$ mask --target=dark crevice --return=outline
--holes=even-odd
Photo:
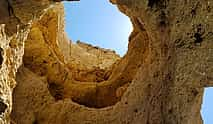
[[[211,10],[210,5],[209,7],[208,5],[207,10],[210,14]]]
[[[38,124],[38,121],[35,119],[32,124]]]
[[[205,31],[202,25],[201,24],[197,24],[199,25],[195,25],[197,26],[193,28],[196,28],[194,29],[195,31],[194,35],[195,41],[194,40],[195,45],[201,45],[202,41],[203,43],[203,39],[202,35],[203,35]]]
[[[159,25],[165,27],[167,24],[166,20],[167,22],[167,18],[166,15],[164,11],[163,10],[159,16],[160,22],[159,20]]]
[[[192,89],[192,91],[191,91],[194,96],[197,96],[199,93],[200,92],[196,89]]]
[[[3,50],[4,49],[0,48],[0,69],[3,63],[3,59],[4,61],[3,56]]]
[[[138,113],[138,109],[134,109],[134,112],[137,113]]]
[[[148,3],[148,7],[152,8],[156,7],[156,9],[162,9],[166,8],[169,1],[170,0],[149,0]]]
[[[2,115],[5,111],[7,109],[7,105],[5,104],[1,98],[0,99],[0,115]]]
[[[9,16],[15,15],[14,14],[14,10],[12,6],[11,0],[7,0],[8,6],[8,10]]]
[[[192,9],[191,12],[192,17],[194,17],[196,14],[196,10],[194,9]]]
[[[160,0],[149,0],[148,2],[148,6],[152,8],[153,8],[154,5],[158,4],[158,1]]]
[[[168,111],[170,115],[171,114],[173,113],[173,109],[169,109]]]
[[[48,89],[49,89],[50,94],[54,97],[56,101],[64,99],[63,98],[63,87],[61,85],[54,83],[49,83]]]
[[[200,43],[203,41],[202,35],[200,33],[196,33],[194,34],[195,40],[195,44]]]

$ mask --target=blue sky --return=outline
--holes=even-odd
[[[116,6],[112,5],[108,0],[82,0],[79,2],[65,2],[66,20],[66,30],[70,39],[73,41],[81,40],[81,41],[85,42],[105,48],[110,48],[116,51],[118,54],[123,55],[126,53],[127,49],[128,41],[128,37],[130,34],[132,30],[132,25],[128,17],[119,11]]]
[[[201,111],[204,122],[204,124],[213,124],[213,88],[206,88],[205,90],[203,102],[202,109]]]
[[[132,30],[132,25],[128,17],[123,14],[113,5],[108,2],[108,0],[81,0],[81,2],[65,2],[66,22],[66,31],[70,39],[74,42],[78,40],[92,44],[98,46],[105,48],[109,48],[114,50],[122,56],[126,53],[127,49],[128,41],[128,37]],[[201,112],[205,123],[203,124],[213,124],[213,88],[206,88]]]

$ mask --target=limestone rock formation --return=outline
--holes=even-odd
[[[20,0],[12,1],[2,0],[0,3],[0,24],[0,87],[0,123],[5,124],[13,123],[16,124],[203,124],[200,112],[204,87],[213,87],[213,14],[212,10],[213,6],[213,2],[206,0],[199,1],[193,0],[111,0],[112,3],[117,5],[120,11],[127,15],[133,23],[134,29],[129,38],[128,51],[124,57],[119,57],[115,52],[86,44],[81,42],[73,43],[67,38],[64,29],[64,16],[63,5],[54,1],[44,0]]]
[[[22,30],[11,36],[7,36],[4,29],[5,29],[5,25],[1,24],[3,25],[0,25],[0,123],[2,124],[6,124],[10,122],[10,113],[12,109],[12,93],[13,89],[16,85],[15,76],[16,78],[16,72],[19,67],[22,63],[22,57],[24,53],[24,41],[26,38],[28,31]]]

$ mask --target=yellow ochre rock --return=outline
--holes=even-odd
[[[212,15],[213,2],[209,1],[186,0],[110,0],[111,3],[116,5],[122,13],[126,14],[131,19],[134,29],[129,38],[128,51],[122,58],[111,50],[90,45],[79,41],[75,43],[68,39],[64,30],[64,9],[63,4],[58,1],[50,0],[1,0],[0,5],[0,118],[0,124],[112,124],[203,124],[200,112],[204,88],[213,86],[213,13]]]

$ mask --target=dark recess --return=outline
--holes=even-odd
[[[173,110],[171,109],[169,109],[169,114],[172,114],[173,112]]]
[[[2,99],[0,99],[0,115],[2,115],[5,111],[7,109],[7,105],[4,103]]]
[[[196,15],[196,11],[197,10],[193,9],[191,11],[192,16],[194,17]]]
[[[203,39],[200,33],[196,33],[194,34],[195,40],[195,44],[200,43],[204,40]]]
[[[207,8],[208,13],[209,12],[211,12],[211,9],[209,5]]]
[[[148,6],[152,8],[154,5],[158,3],[158,0],[149,0],[148,2]]]
[[[137,113],[138,113],[138,109],[134,109],[134,112]]]
[[[9,16],[12,16],[14,14],[14,10],[12,6],[12,1],[11,0],[7,0],[8,6],[8,10]]]
[[[1,67],[1,66],[3,62],[3,50],[4,49],[0,48],[0,69]]]
[[[164,11],[161,11],[161,15],[160,13],[159,18],[160,22],[159,20],[159,26],[164,27],[166,27],[167,24],[168,26],[167,22],[168,24],[166,15]]]
[[[38,124],[38,122],[39,121],[35,120],[34,119],[33,124]]]
[[[148,3],[148,7],[153,8],[154,6],[158,9],[165,9],[169,1],[170,0],[149,0]]]
[[[62,94],[63,90],[63,87],[61,85],[54,83],[50,83],[48,87],[50,94],[54,97],[56,101],[64,99],[63,98],[63,94],[62,96],[63,92]]]

